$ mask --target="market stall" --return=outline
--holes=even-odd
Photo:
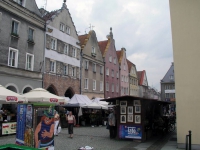
[[[15,134],[16,132],[16,114],[13,112],[7,110],[1,109],[0,118],[0,136],[4,135]],[[1,85],[0,86],[0,104],[9,105],[11,104],[26,103],[26,99],[22,96],[14,92],[7,89]]]
[[[138,97],[130,96],[120,96],[122,97],[117,97],[113,98],[105,99],[102,101],[112,102],[115,106],[116,117],[117,133],[117,138],[122,139],[132,139],[137,140],[144,141],[151,136],[152,136],[152,128],[153,119],[157,116],[162,115],[162,109],[163,105],[166,105],[170,103],[162,101],[161,101],[154,99],[150,99]]]
[[[50,93],[44,89],[40,88],[37,88],[23,95],[23,96],[27,98],[28,102],[28,104],[19,104],[17,110],[17,127],[16,140],[16,144],[21,145],[43,149],[52,150],[54,149],[54,106],[59,103],[64,103],[64,98],[55,95]]]

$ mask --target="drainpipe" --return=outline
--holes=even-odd
[[[46,41],[46,22],[45,20],[44,31],[44,43],[43,56],[43,67],[42,71],[43,69],[42,74],[42,88],[44,88],[44,79],[45,65],[45,55]]]
[[[83,55],[82,49],[81,48],[80,57],[80,94],[82,94],[82,65],[83,57],[82,59]]]

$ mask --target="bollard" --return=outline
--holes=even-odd
[[[189,131],[189,150],[191,150],[191,131]]]

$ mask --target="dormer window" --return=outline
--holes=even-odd
[[[174,80],[174,76],[172,75],[170,75],[169,78],[170,80]]]
[[[70,35],[70,27],[68,26],[66,26],[66,33]]]
[[[65,29],[65,25],[62,23],[60,23],[60,30],[64,32]]]

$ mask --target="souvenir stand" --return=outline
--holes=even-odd
[[[9,112],[1,112],[0,117],[0,136],[4,135],[15,134],[16,132],[16,120],[14,115],[15,115],[17,114],[13,114],[13,115],[8,113]],[[26,103],[26,99],[23,96],[19,95],[19,94],[7,89],[1,85],[0,86],[0,104],[11,104]]]
[[[59,103],[64,103],[64,98],[55,95],[50,93],[44,89],[40,88],[37,88],[23,95],[28,101],[28,103],[26,104],[22,104],[18,105],[17,112],[17,123],[16,144],[18,145],[22,145],[30,147],[48,150],[54,150],[54,106]]]
[[[149,137],[151,136],[151,126],[152,120],[156,112],[157,113],[162,113],[154,110],[158,108],[161,112],[162,110],[163,105],[170,104],[167,102],[161,101],[154,99],[150,99],[138,97],[130,96],[120,96],[122,97],[117,97],[113,98],[105,99],[102,101],[112,102],[115,106],[116,117],[117,133],[117,138],[122,139],[131,139],[135,140],[144,141]]]

